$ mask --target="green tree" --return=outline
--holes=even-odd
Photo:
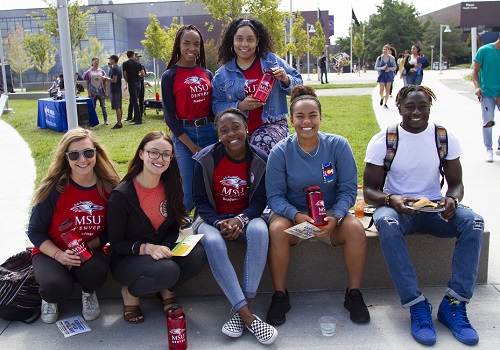
[[[360,75],[361,69],[361,60],[363,56],[365,49],[365,27],[363,26],[361,30],[361,33],[357,32],[359,33],[354,34],[353,41],[353,55],[353,59],[356,58],[358,63],[358,75]]]
[[[94,8],[82,13],[81,9],[80,0],[68,0],[68,9],[71,46],[73,51],[79,51],[81,47],[81,40],[86,40],[90,21],[92,21],[91,12]],[[32,12],[29,16],[38,23],[43,25],[44,31],[54,37],[59,38],[59,27],[57,9],[52,7],[52,0],[42,0],[49,7],[42,10],[47,18],[42,18],[38,12]]]
[[[381,53],[383,45],[388,44],[396,48],[398,52],[410,48],[413,44],[422,40],[425,31],[429,22],[424,22],[418,18],[419,14],[413,4],[409,4],[403,1],[393,0],[383,0],[382,4],[377,6],[377,13],[371,15],[366,28],[366,36],[370,39],[366,44],[366,54],[368,59],[375,60]]]
[[[303,27],[304,23],[304,19],[301,15],[300,11],[297,11],[296,14],[295,19],[292,25],[292,41],[286,45],[286,50],[290,52],[292,56],[296,58],[297,62],[297,67],[300,67],[300,58],[307,54],[310,44],[308,35],[307,31]]]
[[[169,59],[170,60],[173,47],[175,41],[175,37],[177,32],[182,26],[183,25],[178,24],[178,17],[173,17],[172,22],[169,27],[165,27],[167,35],[165,43],[165,54],[164,61],[168,63]]]
[[[42,73],[42,77],[43,87],[45,88],[44,84],[47,79],[47,75],[50,70],[55,64],[55,53],[57,50],[49,33],[45,33],[26,34],[24,41],[24,48],[28,54],[33,58],[35,67]],[[46,80],[43,79],[43,73],[47,74],[46,75]]]
[[[467,56],[470,58],[471,53],[466,42],[462,41],[460,30],[454,28],[453,22],[451,20],[441,24],[448,24],[451,30],[449,33],[445,33],[443,27],[442,39],[443,37],[443,60],[450,61],[455,64],[463,63],[463,58]],[[439,62],[440,34],[440,23],[436,22],[431,17],[429,25],[425,33],[421,48],[422,52],[427,56],[430,64],[431,58],[431,51],[430,46],[434,45],[434,52],[435,62]]]
[[[150,14],[149,17],[150,24],[147,27],[145,33],[145,39],[140,41],[148,54],[148,56],[154,60],[155,74],[155,86],[156,88],[158,74],[157,69],[158,65],[157,59],[164,59],[165,61],[168,56],[167,48],[168,36],[166,29],[160,27],[160,23],[157,18],[155,14]]]
[[[285,47],[284,38],[285,14],[279,10],[281,0],[192,0],[188,0],[188,3],[196,1],[204,3],[208,12],[212,15],[214,19],[223,22],[224,26],[234,19],[247,15],[259,19],[269,30],[275,42],[275,47],[277,55],[284,55],[286,51]],[[210,31],[213,27],[213,23],[206,23],[209,27]]]
[[[217,60],[218,57],[217,46],[213,38],[209,40],[204,42],[205,52],[206,58],[206,62],[207,70],[208,68],[211,72],[215,72],[218,69]]]
[[[319,58],[325,50],[325,45],[327,44],[325,41],[325,35],[322,27],[320,22],[318,20],[315,24],[315,31],[314,35],[311,36],[311,53],[317,58]]]
[[[107,62],[108,62],[107,58],[110,57],[108,53],[103,51],[104,45],[100,43],[97,38],[89,38],[89,46],[82,50],[81,55],[78,61],[79,66],[83,68],[84,71],[89,68],[92,64],[92,58],[98,58],[100,62],[100,67],[106,66]]]
[[[8,56],[8,61],[12,70],[19,75],[20,79],[20,86],[22,92],[23,90],[23,79],[22,79],[24,72],[33,67],[34,63],[32,57],[29,56],[26,51],[23,44],[25,39],[24,30],[22,27],[12,27],[9,32],[5,44],[6,48],[6,52]]]

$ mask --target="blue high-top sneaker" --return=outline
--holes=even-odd
[[[470,345],[478,344],[479,336],[470,323],[467,316],[466,303],[452,297],[445,296],[440,304],[438,312],[438,320],[451,330],[456,339],[465,344]]]
[[[410,307],[411,319],[411,333],[414,339],[418,342],[424,345],[431,345],[435,344],[436,340],[436,335],[432,320],[432,306],[426,298],[425,300],[418,303]]]

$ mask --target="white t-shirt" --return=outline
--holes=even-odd
[[[406,131],[398,124],[398,140],[397,151],[392,163],[391,168],[387,175],[386,181],[384,185],[384,193],[398,194],[417,198],[420,197],[426,197],[432,200],[437,200],[442,198],[441,192],[439,168],[439,156],[437,150],[435,139],[435,127],[434,123],[429,123],[427,128],[422,133],[414,134]],[[386,153],[386,130],[384,130],[373,136],[367,147],[365,162],[373,164],[377,166],[383,166]],[[451,160],[458,158],[462,152],[460,144],[457,138],[447,129],[448,141],[448,153],[446,159]]]

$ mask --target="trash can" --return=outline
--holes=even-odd
[[[77,102],[76,105],[77,105],[78,125],[84,128],[88,128],[89,126],[89,121],[88,104],[85,102]]]
[[[447,70],[448,68],[449,62],[448,61],[444,61],[443,64],[443,70]]]
[[[433,62],[433,70],[439,70],[439,62]]]

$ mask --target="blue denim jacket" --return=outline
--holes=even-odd
[[[280,67],[284,68],[290,81],[289,87],[285,87],[282,82],[276,81],[266,102],[267,103],[263,106],[262,123],[272,123],[287,118],[288,113],[286,96],[290,94],[292,88],[303,83],[301,75],[293,68],[282,59],[273,53],[267,52],[260,57],[260,61],[263,72],[270,68],[276,67]],[[244,85],[246,80],[243,74],[236,65],[236,55],[232,60],[217,70],[212,82],[213,89],[211,99],[213,113],[217,114],[231,107],[236,108],[239,102],[245,99]],[[248,115],[248,111],[243,112]]]

